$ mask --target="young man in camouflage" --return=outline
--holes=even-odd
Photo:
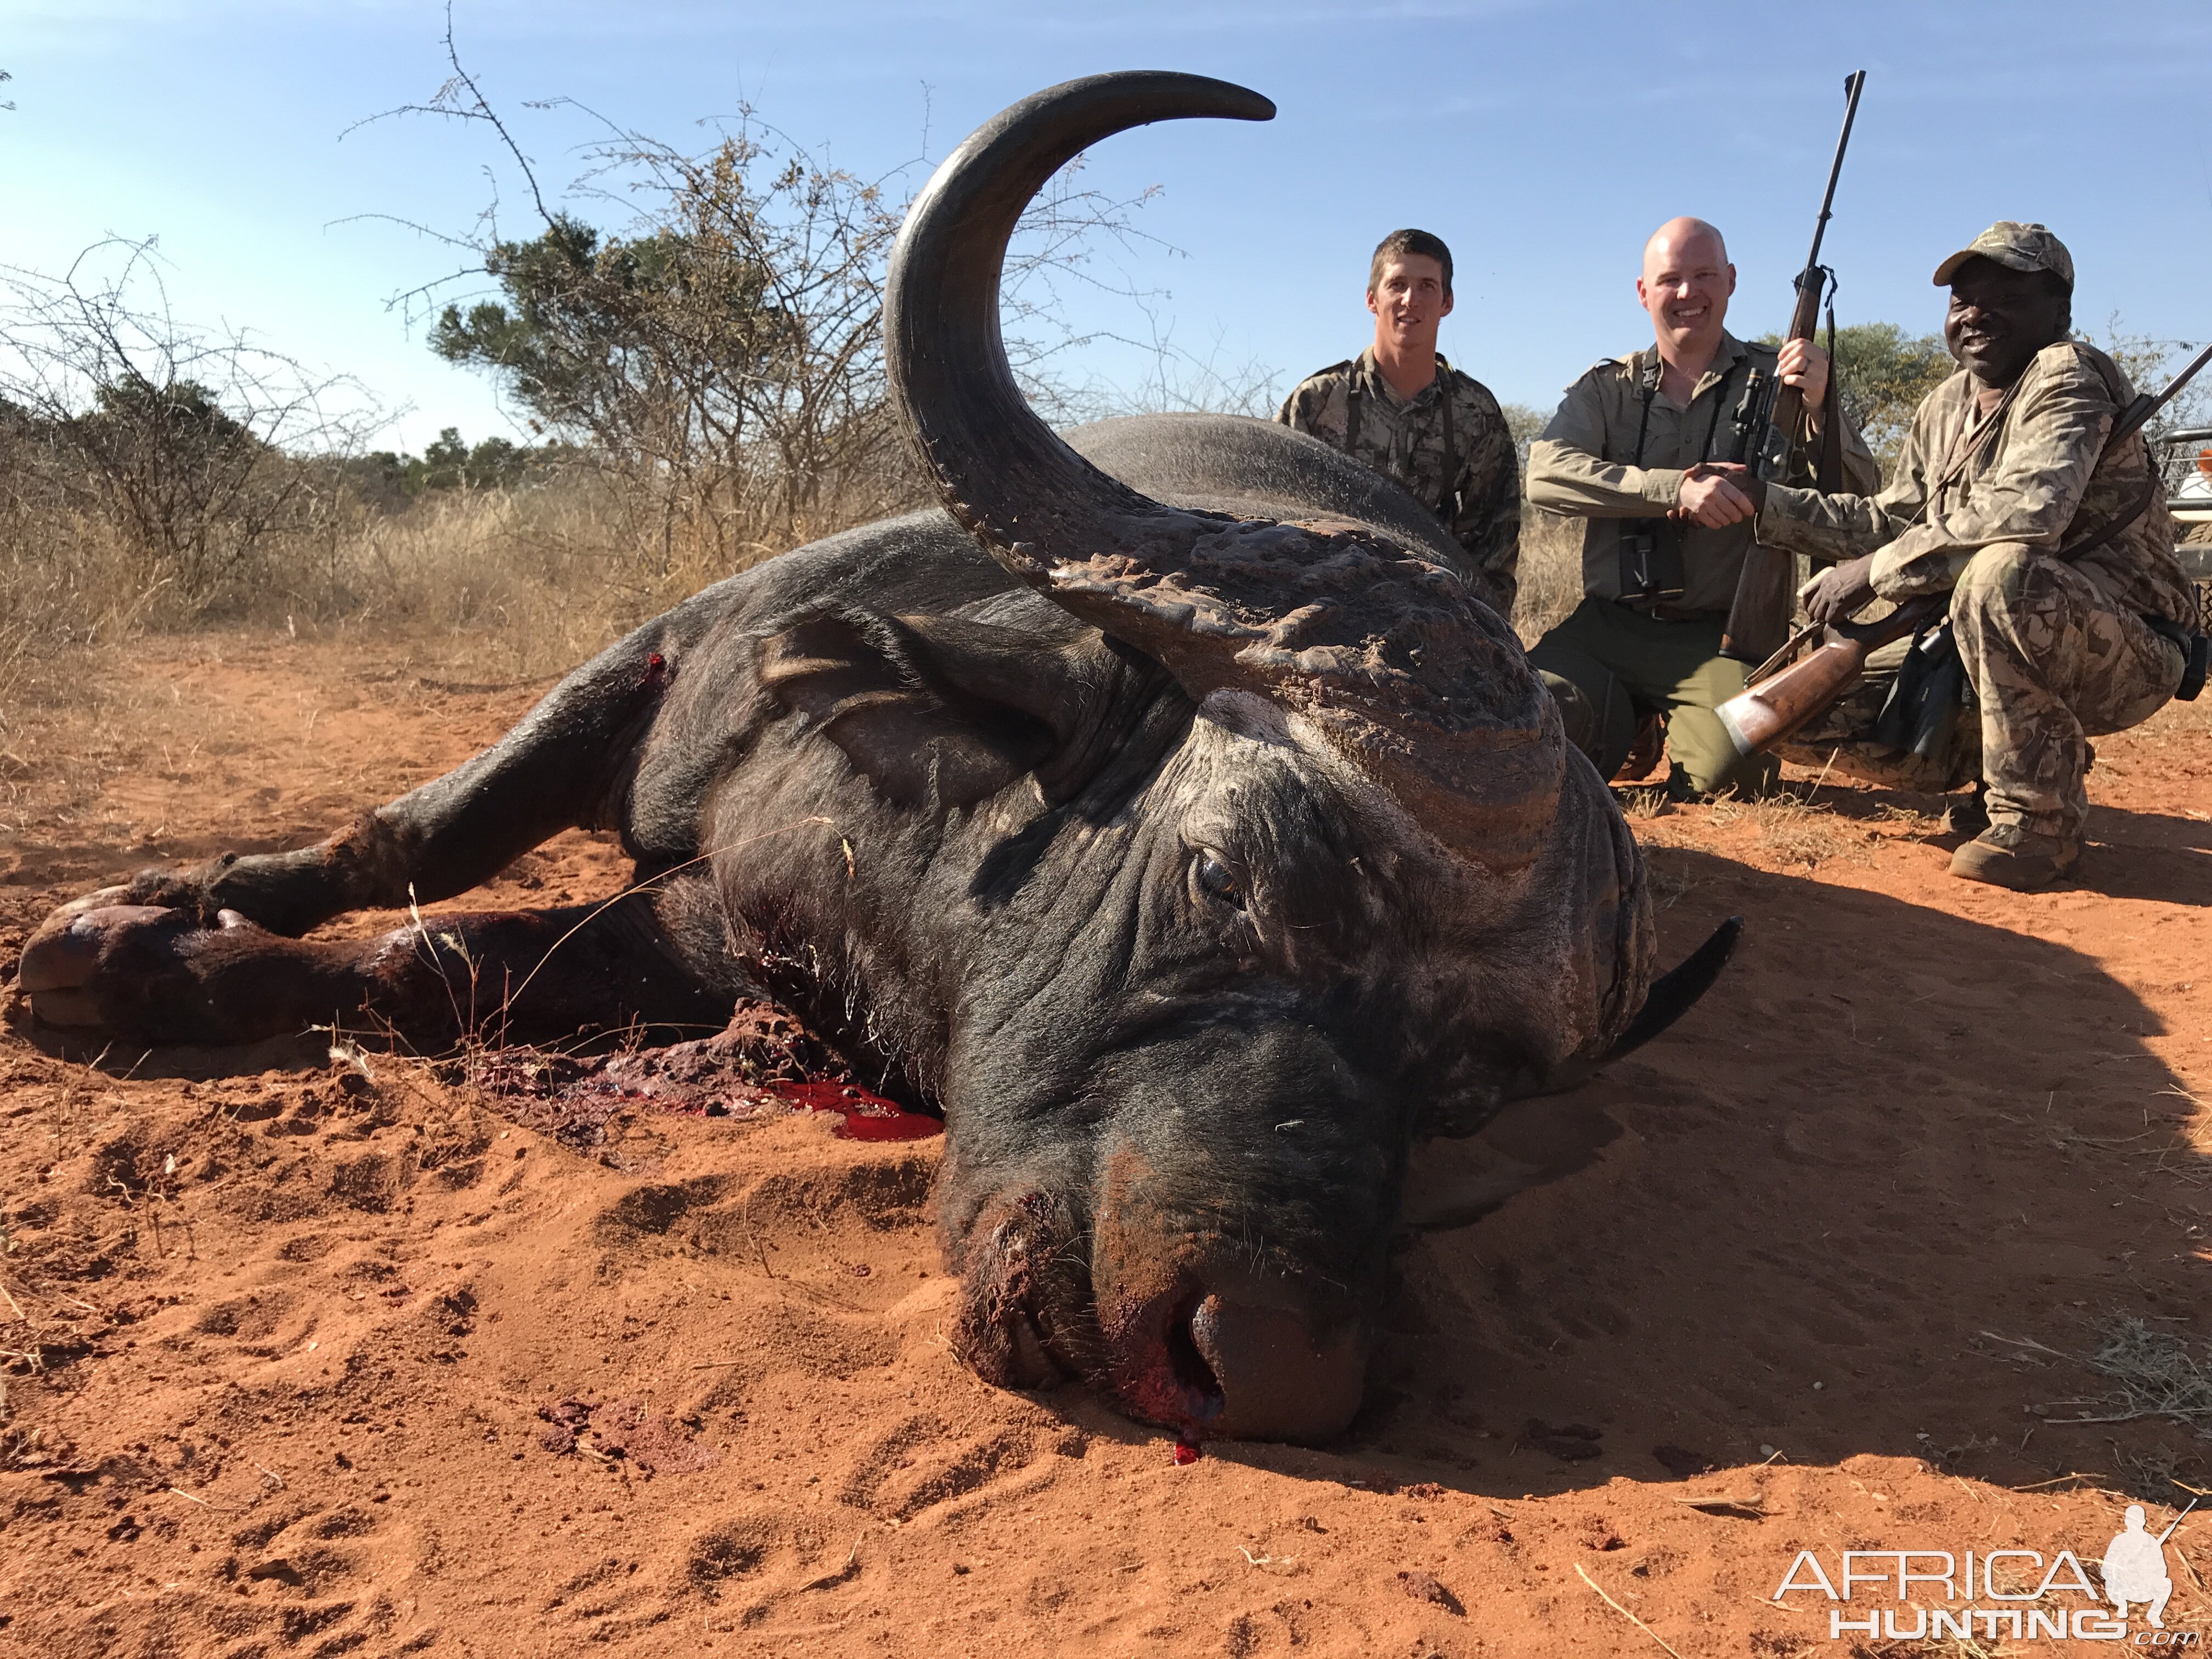
[[[1465,576],[1476,596],[1510,619],[1517,584],[1520,490],[1516,448],[1499,405],[1486,387],[1449,364],[1437,350],[1439,324],[1453,307],[1451,254],[1443,240],[1424,231],[1405,228],[1384,239],[1372,257],[1366,305],[1376,319],[1374,343],[1356,360],[1333,365],[1303,381],[1285,402],[1275,419],[1328,443],[1397,482],[1441,519],[1466,554]]]
[[[1537,506],[1583,520],[1583,603],[1529,653],[1560,707],[1569,737],[1610,779],[1635,751],[1647,773],[1658,757],[1659,717],[1664,714],[1672,795],[1765,789],[1779,770],[1766,756],[1740,758],[1712,708],[1743,690],[1747,665],[1721,655],[1723,629],[1753,537],[1750,500],[1705,463],[1734,453],[1737,419],[1749,420],[1746,388],[1755,372],[1800,387],[1808,414],[1796,462],[1808,483],[1814,476],[1806,448],[1819,434],[1829,364],[1808,341],[1774,347],[1738,340],[1723,325],[1736,276],[1719,231],[1702,220],[1680,217],[1662,226],[1647,242],[1637,296],[1653,320],[1654,345],[1595,365],[1574,383],[1529,456],[1528,497]],[[1839,453],[1847,488],[1872,491],[1880,473],[1857,432],[1844,423]]]
[[[2134,390],[2106,354],[2068,337],[2075,269],[2065,246],[2040,224],[2000,222],[1937,268],[1935,283],[1951,287],[1945,338],[1960,369],[1918,406],[1892,483],[1878,495],[1831,495],[1740,481],[1761,504],[1755,527],[1766,545],[1844,559],[1807,586],[1806,610],[1818,622],[1841,621],[1870,600],[1945,593],[1970,703],[1950,757],[1932,763],[1881,741],[1873,729],[1885,687],[1875,679],[1796,740],[1793,757],[1906,787],[1955,787],[1979,774],[1982,802],[1954,809],[1954,820],[1988,826],[1953,855],[1954,875],[2025,891],[2047,884],[2075,864],[2083,838],[2089,737],[2138,725],[2176,693],[2200,622],[2194,591],[2175,557],[2173,527],[2151,453],[2140,434],[2107,450],[2107,434]]]

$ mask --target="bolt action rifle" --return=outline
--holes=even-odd
[[[1750,676],[1748,690],[1717,707],[1717,713],[1740,757],[1767,750],[1788,739],[1834,705],[1859,683],[1867,658],[1881,646],[1918,634],[1946,615],[1951,596],[1943,593],[1918,596],[1876,621],[1811,626],[1801,631]],[[2158,394],[2138,393],[2118,416],[2099,459],[2136,434],[2212,360],[2209,344]],[[2057,549],[2057,557],[2070,561],[2106,544],[2132,525],[2163,488],[2159,469],[2152,466],[2145,486],[2130,502]],[[2178,698],[2191,700],[2203,683],[2207,644],[2200,632],[2190,647],[2190,661]],[[1928,492],[1929,502],[1965,467],[1971,452]]]
[[[1747,663],[1763,663],[1788,639],[1794,604],[1794,562],[1790,556],[1754,544],[1748,550],[1723,633],[1721,655]],[[1732,460],[1753,466],[1758,477],[1770,483],[1786,482],[1790,457],[1804,419],[1802,389],[1756,377],[1735,416],[1736,449]],[[1863,70],[1845,78],[1846,109],[1806,265],[1795,280],[1796,301],[1787,340],[1811,339],[1814,333],[1823,294],[1833,275],[1819,262],[1825,233],[1866,76]],[[1824,494],[1841,489],[1841,447],[1834,368],[1832,363],[1815,483]],[[1830,308],[1830,343],[1833,344],[1833,313]],[[1752,434],[1759,434],[1756,453],[1751,451]]]

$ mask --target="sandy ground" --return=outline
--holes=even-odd
[[[1669,960],[1730,913],[1751,919],[1738,965],[1680,1029],[1589,1091],[1623,1129],[1597,1164],[1400,1255],[1367,1409],[1329,1449],[1218,1444],[1192,1463],[1077,1388],[1032,1398],[989,1389],[953,1363],[927,1199],[939,1141],[859,1145],[815,1117],[748,1122],[629,1112],[596,1150],[574,1151],[502,1118],[495,1101],[416,1062],[331,1063],[319,1043],[195,1079],[188,1055],[73,1066],[0,1036],[0,1654],[90,1655],[1030,1654],[1760,1655],[2076,1650],[1994,1624],[1970,1645],[1832,1634],[1824,1596],[1771,1595],[1802,1549],[1837,1576],[1842,1550],[2074,1550],[2093,1570],[2131,1499],[2161,1528],[2212,1471],[2195,1428],[2084,1361],[2120,1331],[2169,1372],[2168,1404],[2208,1407],[2203,1338],[2212,1127],[2197,1103],[2212,1078],[2212,723],[2183,708],[2099,748],[2092,848],[2078,884],[2024,897],[1950,881],[1928,799],[1824,788],[1814,807],[1678,809],[1636,820],[1653,854]],[[0,978],[47,907],[137,864],[303,842],[489,741],[535,694],[382,649],[215,637],[89,660],[71,706],[8,710],[0,756]],[[622,865],[606,844],[576,835],[525,858],[483,902],[550,902],[614,890]],[[2172,1631],[2205,1627],[2212,1522],[2189,1516],[2167,1544]],[[2037,1579],[2017,1556],[1996,1571],[1997,1589]]]

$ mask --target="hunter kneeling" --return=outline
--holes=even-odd
[[[1952,825],[1980,833],[1954,854],[1952,874],[2023,891],[2049,884],[2076,863],[2083,839],[2090,737],[2136,726],[2176,695],[2196,651],[2199,619],[2194,589],[2179,568],[2159,474],[2139,434],[2108,442],[2134,391],[2107,355],[2069,337],[2074,272],[2069,251],[2042,225],[2001,221],[1937,268],[1934,283],[1951,287],[1944,337],[1960,369],[1919,404],[1888,488],[1872,497],[1738,481],[1759,503],[1755,534],[1765,546],[1841,562],[1814,579],[1802,596],[1814,623],[1840,624],[1875,598],[1904,603],[1932,595],[1923,631],[1868,658],[1866,681],[1777,749],[1786,758],[1896,787],[1948,792],[1980,780],[1980,798],[1953,806]]]
[[[1686,216],[1663,224],[1647,243],[1636,292],[1654,327],[1650,348],[1598,363],[1575,382],[1528,457],[1528,495],[1536,506],[1583,520],[1583,603],[1528,653],[1561,710],[1568,738],[1607,776],[1644,777],[1657,762],[1663,717],[1671,795],[1764,790],[1779,769],[1769,757],[1733,750],[1714,708],[1743,690],[1748,664],[1726,648],[1726,624],[1753,545],[1753,507],[1739,480],[1709,464],[1757,452],[1763,390],[1780,382],[1802,392],[1805,414],[1790,439],[1790,475],[1814,482],[1822,437],[1838,437],[1828,477],[1837,488],[1877,489],[1880,475],[1862,440],[1838,411],[1827,426],[1828,361],[1808,339],[1791,340],[1780,348],[1736,339],[1723,325],[1736,275],[1719,230]],[[1787,600],[1786,573],[1774,597]]]

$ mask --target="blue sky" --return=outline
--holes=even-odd
[[[1545,406],[1589,362],[1648,338],[1631,287],[1642,239],[1662,218],[1692,211],[1725,228],[1742,279],[1731,324],[1753,333],[1779,323],[1807,239],[1850,68],[1870,79],[1826,252],[1842,275],[1841,319],[1937,325],[1932,265],[1995,217],[2041,218],[2070,243],[2081,273],[2076,318],[2095,333],[2116,311],[2131,331],[2184,340],[2212,337],[2212,4],[2186,0],[2132,3],[1711,3],[1697,8],[1479,0],[960,3],[607,3],[457,0],[462,53],[551,185],[569,178],[591,129],[574,112],[528,110],[525,100],[570,97],[620,124],[688,146],[700,121],[751,104],[763,118],[866,175],[943,153],[978,121],[1029,90],[1106,68],[1176,67],[1244,82],[1279,103],[1273,125],[1176,123],[1122,137],[1093,153],[1087,181],[1120,195],[1164,186],[1139,223],[1186,257],[1141,247],[1122,262],[1184,350],[1300,376],[1363,343],[1364,255],[1382,232],[1411,222],[1444,234],[1458,256],[1458,302],[1443,349],[1507,400]],[[473,435],[512,429],[484,381],[435,361],[387,301],[452,267],[446,250],[368,214],[465,229],[496,174],[511,225],[525,228],[519,182],[481,131],[418,120],[344,131],[364,116],[430,94],[443,77],[443,6],[415,0],[0,0],[0,62],[15,110],[0,113],[0,262],[55,271],[102,235],[158,236],[179,315],[252,327],[272,346],[358,378],[401,414],[386,437],[414,448],[450,423]],[[1077,323],[1129,331],[1146,325],[1123,301],[1085,300]],[[1127,381],[1143,363],[1104,343],[1068,369]]]

